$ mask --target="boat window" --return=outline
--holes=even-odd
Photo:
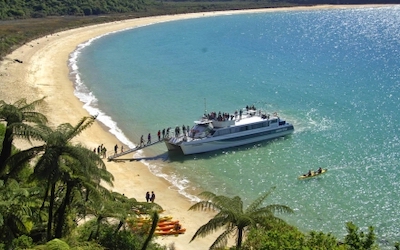
[[[263,123],[256,123],[258,124],[253,124],[251,127],[251,129],[257,129],[263,127]]]
[[[230,129],[221,129],[223,130],[218,130],[218,135],[223,135],[230,134]]]
[[[270,121],[272,125],[272,123],[277,123],[277,119],[274,119]]]

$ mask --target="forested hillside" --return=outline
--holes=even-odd
[[[0,0],[0,19],[17,18],[33,18],[50,16],[71,15],[77,15],[81,16],[86,15],[94,15],[114,13],[134,12],[145,9],[145,0],[84,0],[80,1],[74,0],[15,0],[11,1],[7,0]]]
[[[240,1],[236,0],[169,0],[78,0],[0,0],[0,20],[9,19],[41,18],[49,16],[61,16],[65,15],[72,16],[83,16],[137,12],[147,12],[149,7],[154,6],[158,6],[162,8],[162,3],[185,3],[186,6],[190,5],[198,9],[212,10],[213,6],[217,9],[225,8],[232,9],[247,7],[258,7],[262,6],[269,7],[299,5],[332,4],[360,4],[383,3],[400,3],[400,0],[244,0]]]

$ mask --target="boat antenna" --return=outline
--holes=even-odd
[[[206,99],[205,97],[204,99],[204,103],[205,107],[204,114],[207,114]]]

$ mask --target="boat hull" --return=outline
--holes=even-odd
[[[288,125],[286,126],[281,126],[275,129],[270,129],[266,130],[262,129],[251,131],[251,133],[246,132],[224,136],[214,137],[209,137],[197,140],[193,140],[188,142],[182,142],[179,144],[175,144],[165,141],[167,146],[168,150],[178,150],[182,151],[184,155],[196,154],[240,146],[263,141],[271,140],[277,138],[286,136],[293,133],[294,129],[293,125]]]

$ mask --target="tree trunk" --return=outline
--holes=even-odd
[[[124,224],[124,221],[121,220],[118,225],[115,231],[115,234],[117,234],[120,229],[121,229]]]
[[[152,216],[151,215],[152,219],[152,225],[149,234],[144,243],[141,250],[146,250],[148,245],[150,242],[152,238],[157,227],[158,222],[159,218],[158,212],[156,211],[155,210]]]
[[[47,241],[50,241],[52,238],[52,232],[53,214],[53,210],[55,195],[55,188],[56,184],[54,183],[52,183],[51,189],[50,202],[48,210],[48,215],[47,232]]]
[[[238,231],[238,235],[236,248],[237,250],[241,249],[241,247],[243,236],[243,229],[239,228]]]
[[[5,174],[6,168],[6,160],[10,157],[12,150],[12,145],[13,139],[12,134],[12,130],[11,128],[7,128],[5,132],[4,138],[2,143],[2,147],[0,155],[0,177],[3,177],[6,173]]]
[[[63,226],[65,223],[65,217],[66,209],[70,204],[71,195],[72,189],[73,187],[72,182],[67,182],[67,187],[65,196],[63,201],[61,205],[56,214],[57,214],[56,219],[57,220],[56,225],[55,234],[55,238],[62,238],[62,234]]]

